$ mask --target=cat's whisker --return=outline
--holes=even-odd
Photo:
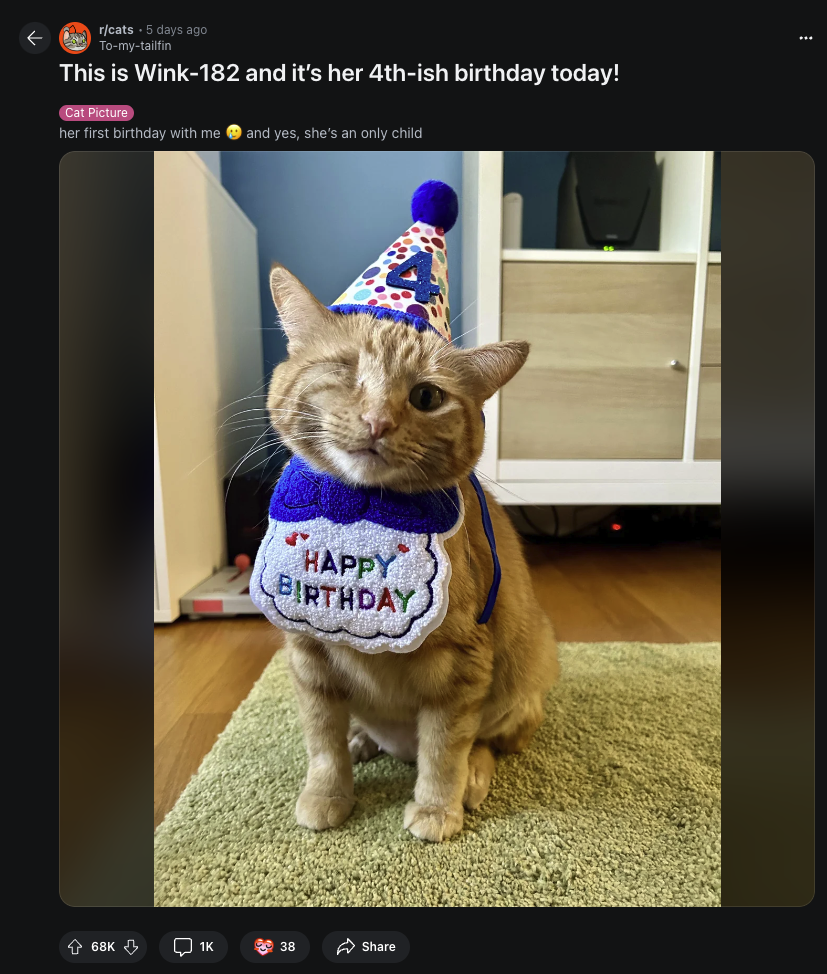
[[[235,424],[246,422],[257,419],[263,422],[269,422],[269,414],[271,411],[267,411],[267,415],[259,417],[246,417],[234,421],[228,420],[218,428],[219,430],[225,427],[230,427]],[[314,420],[318,420],[318,416],[313,414],[291,409],[285,410],[271,410],[274,412],[283,412],[289,415],[306,417]]]
[[[189,477],[192,473],[205,463],[226,449],[225,446],[214,451],[201,461],[186,474],[185,477]],[[254,439],[258,439],[258,437],[250,436],[234,442],[237,443],[242,443]]]
[[[267,394],[261,394],[259,395],[252,395],[241,398],[220,408],[217,412],[218,413],[222,412],[234,405],[245,402],[251,401],[255,399],[262,399],[266,401],[267,397]],[[265,408],[264,406],[259,408]]]
[[[523,504],[530,505],[532,502],[515,493],[497,481],[487,475],[476,469],[473,471],[477,476],[482,478],[491,484],[508,493]]]
[[[279,396],[277,401],[293,401],[307,407],[316,409],[327,417],[335,415],[325,410],[317,404],[293,397],[283,396]],[[285,411],[287,411],[287,407],[285,407]]]
[[[275,444],[271,443],[267,443],[255,448],[250,449],[240,461],[234,467],[228,481],[227,492],[225,495],[225,504],[234,477],[243,464],[257,454],[263,451],[272,449]],[[256,469],[256,465],[251,469]]]
[[[247,409],[237,411],[229,416],[224,420],[224,423],[228,422],[232,419],[243,414],[251,412],[267,412],[267,406],[262,406],[260,407],[251,407]]]
[[[257,410],[254,412],[259,412],[259,415],[246,415],[240,413],[224,421],[217,429],[219,430],[236,423],[250,421],[266,421],[268,417],[268,410]],[[253,409],[245,412],[250,413],[254,413]]]
[[[269,458],[266,458],[259,466],[261,471],[259,481],[259,487],[261,487],[264,479],[264,475],[268,468]],[[276,481],[274,480],[271,485],[272,488]],[[257,468],[254,467],[253,470]],[[261,520],[266,520],[266,518]]]
[[[262,423],[250,423],[246,425],[239,425],[231,427],[226,430],[227,434],[231,434],[248,429],[261,429]]]
[[[263,475],[267,470],[269,462],[269,457],[265,457],[264,459],[249,466],[246,472],[249,473],[253,473],[257,470],[261,470],[261,475],[259,485],[262,483]]]
[[[267,410],[262,406],[257,406],[252,409],[243,409],[231,416],[228,416],[218,428],[220,430],[224,429],[224,427],[230,425],[237,416],[242,416],[246,413],[265,413],[260,419],[267,419]],[[246,419],[250,419],[253,417],[247,416]]]
[[[216,411],[220,412],[239,402],[241,402],[258,396],[262,398],[266,398],[266,393],[261,393],[261,390],[265,388],[269,383],[269,379],[266,380],[251,393],[227,404]]]
[[[421,474],[425,488],[427,490],[428,478],[425,472],[419,464],[414,460],[410,460],[413,464]]]
[[[437,362],[450,348],[454,347],[454,343],[465,337],[473,334],[478,331],[479,325],[466,331],[462,332],[446,343],[436,351],[434,358]],[[456,317],[452,319],[452,325],[468,310],[476,303],[476,298],[460,312]]]
[[[236,432],[242,429],[251,428],[261,428],[269,425],[263,416],[258,422],[252,421],[250,417],[245,420],[240,420],[219,428],[218,432],[222,431],[228,435]]]
[[[269,434],[270,430],[265,430],[256,440],[252,447],[233,468],[228,480],[227,489],[225,493],[225,507],[231,484],[236,472],[240,469],[244,462],[256,453],[266,449],[272,449],[272,443],[268,442],[257,447],[256,444],[265,436]]]
[[[262,450],[270,448],[276,445],[276,440],[270,439],[258,445],[262,438],[261,436],[255,437],[252,436],[247,439],[254,439],[254,443],[244,456],[239,462],[239,464],[243,463],[246,458]],[[229,476],[229,471],[225,472],[225,476]]]
[[[452,330],[455,323],[463,314],[477,303],[477,299],[474,299],[454,317],[451,318],[451,326]],[[477,329],[475,328],[468,332],[464,332],[461,334],[470,334]],[[461,336],[457,336],[458,339]],[[453,341],[457,339],[452,339]]]

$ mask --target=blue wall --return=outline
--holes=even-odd
[[[505,151],[503,166],[503,194],[517,192],[523,196],[523,214],[522,247],[526,249],[556,249],[558,190],[568,156],[568,151],[549,151],[525,152]]]
[[[447,236],[450,277],[450,295],[454,338],[462,331],[463,319],[456,320],[462,310],[461,278],[462,152],[320,151],[228,151],[221,152],[222,183],[258,229],[265,378],[285,355],[285,343],[277,321],[268,282],[272,261],[283,263],[326,305],[332,303],[378,255],[411,225],[410,198],[417,185],[428,179],[439,179],[453,186],[460,198],[460,220]]]

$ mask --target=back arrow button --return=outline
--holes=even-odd
[[[42,53],[50,46],[51,38],[50,32],[46,26],[39,22],[30,22],[21,29],[19,35],[19,41],[23,50],[30,54],[37,54]]]

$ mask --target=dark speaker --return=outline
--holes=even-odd
[[[559,189],[558,200],[557,249],[621,249],[655,251],[659,249],[661,193],[661,174],[653,152],[570,152]]]

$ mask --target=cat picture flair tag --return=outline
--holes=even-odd
[[[290,631],[304,632],[326,642],[344,642],[363,653],[412,652],[442,623],[447,611],[451,566],[444,542],[461,528],[464,515],[462,496],[458,489],[409,496],[386,490],[352,487],[314,470],[295,456],[284,470],[271,500],[268,530],[258,552],[250,586],[252,600],[275,626]]]

